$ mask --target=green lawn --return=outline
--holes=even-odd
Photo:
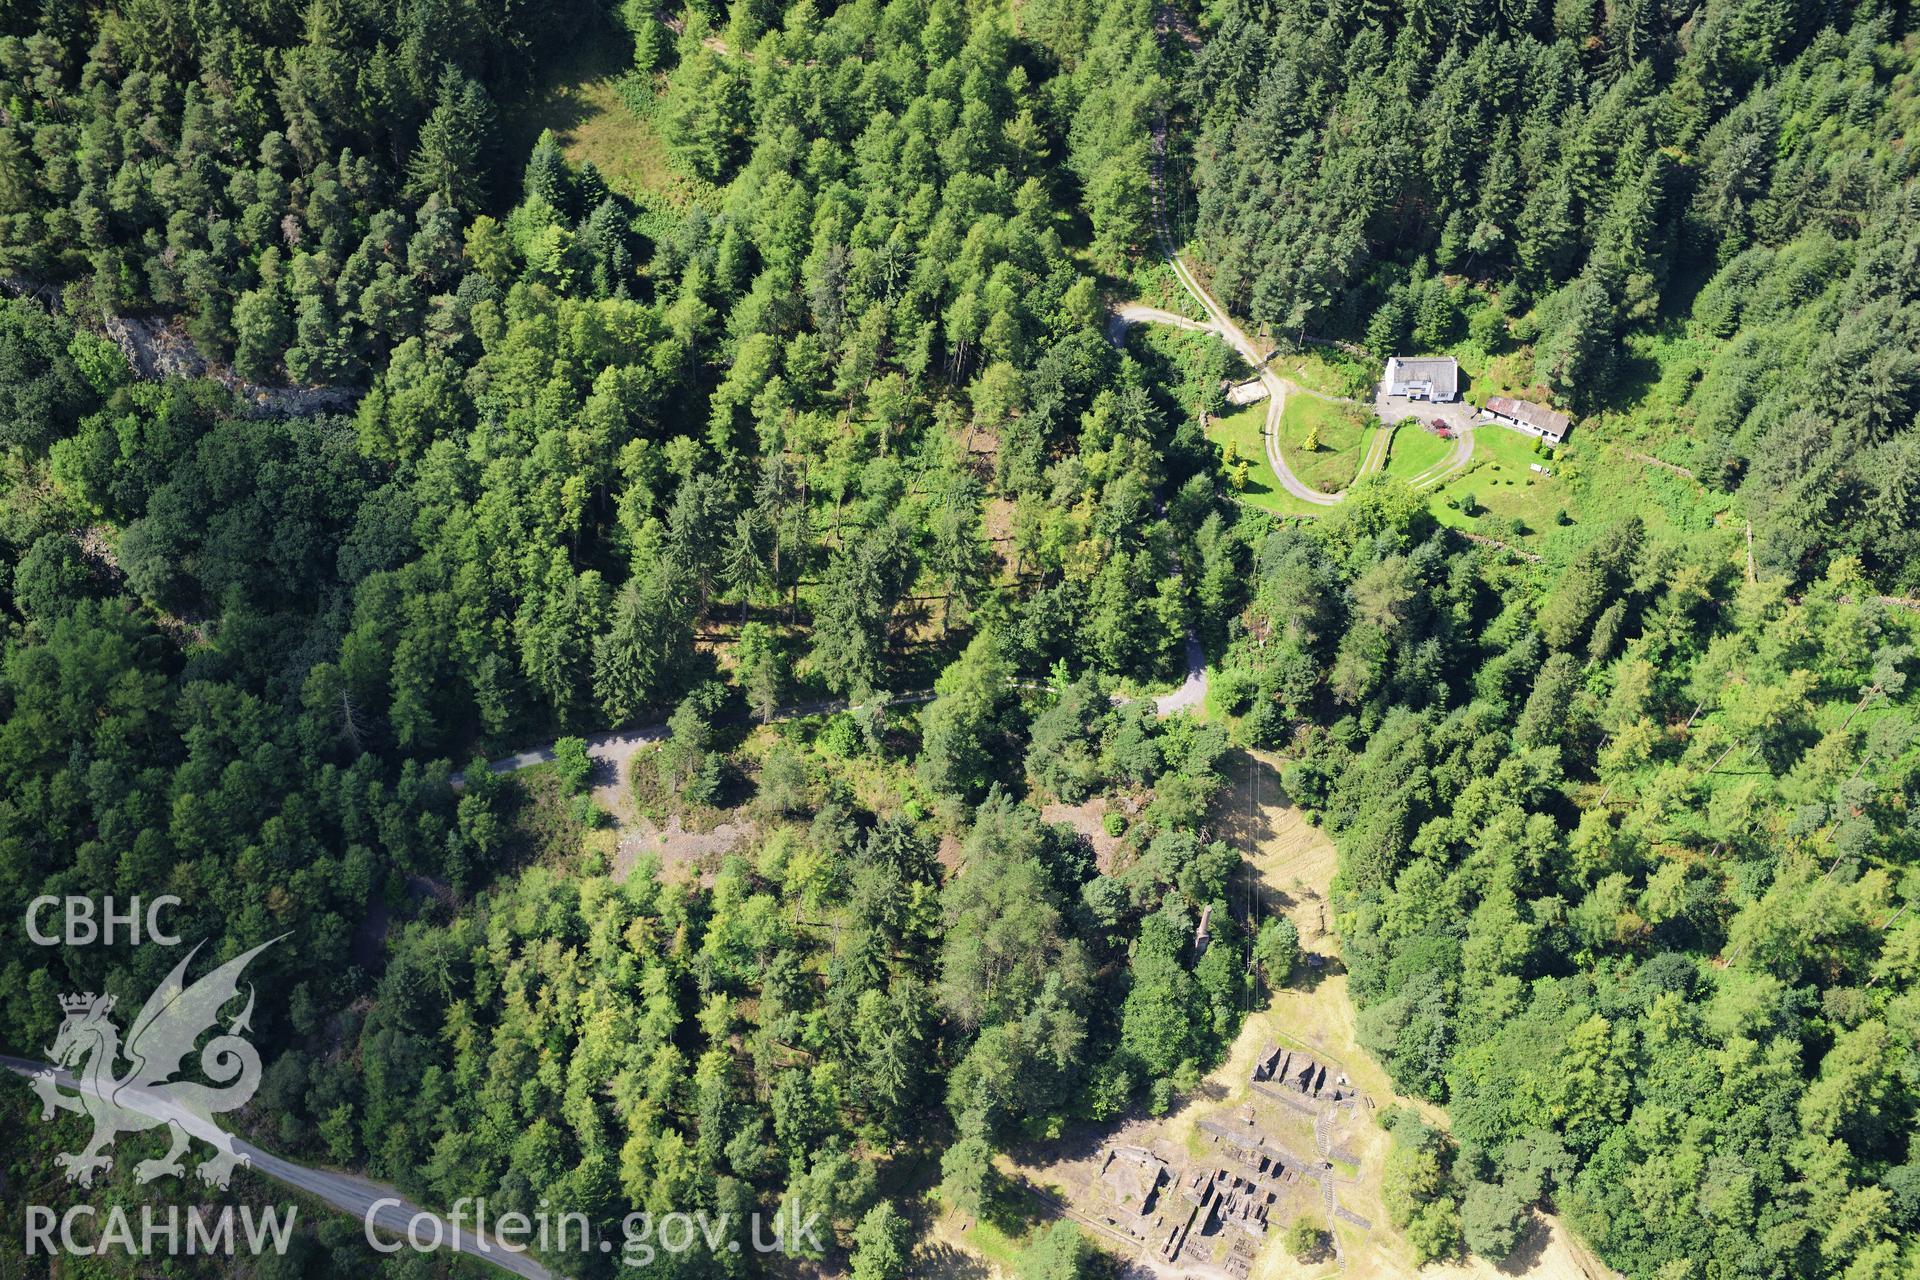
[[[1287,498],[1267,461],[1261,436],[1267,404],[1261,402],[1242,407],[1230,414],[1214,420],[1207,428],[1208,437],[1225,448],[1231,444],[1231,455],[1249,463],[1246,486],[1237,495],[1245,502],[1270,510],[1279,510],[1275,500]]]
[[[1281,488],[1266,458],[1262,430],[1268,407],[1267,401],[1259,401],[1213,421],[1207,428],[1208,437],[1223,447],[1230,442],[1236,446],[1238,457],[1249,461],[1247,486],[1235,496],[1248,505],[1279,515],[1315,515],[1323,513],[1321,508],[1293,497]]]
[[[1529,472],[1532,465],[1538,464],[1551,467],[1551,460],[1546,456],[1553,451],[1537,437],[1496,423],[1485,423],[1475,427],[1475,461],[1483,458],[1501,467]]]
[[[1389,475],[1409,481],[1437,464],[1451,452],[1455,441],[1442,438],[1412,419],[1397,426],[1391,441],[1386,470]]]
[[[1547,451],[1535,452],[1536,437],[1495,424],[1482,424],[1474,430],[1473,460],[1465,470],[1436,490],[1430,507],[1442,523],[1483,532],[1489,515],[1509,524],[1508,532],[1534,535],[1556,525],[1555,512],[1570,506],[1569,488],[1560,464],[1547,458]],[[1548,476],[1530,469],[1536,463],[1554,472]],[[1473,501],[1470,515],[1467,498]]]
[[[1287,396],[1280,424],[1280,446],[1284,459],[1304,483],[1324,493],[1340,492],[1353,481],[1362,458],[1367,436],[1367,419],[1354,407],[1300,394]],[[1317,448],[1310,451],[1303,447],[1310,435],[1317,433]]]
[[[1443,524],[1509,540],[1517,538],[1552,563],[1564,563],[1602,527],[1631,513],[1643,517],[1651,537],[1663,541],[1737,540],[1738,525],[1724,519],[1732,500],[1689,480],[1633,458],[1629,448],[1595,436],[1592,423],[1578,427],[1567,445],[1535,453],[1533,436],[1485,423],[1475,429],[1474,457],[1468,468],[1431,493],[1429,508]],[[1471,494],[1476,514],[1467,515],[1464,498]],[[1530,469],[1535,462],[1549,468],[1550,476]]]

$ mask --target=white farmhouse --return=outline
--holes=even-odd
[[[1450,403],[1458,398],[1459,377],[1457,361],[1451,357],[1396,357],[1388,358],[1382,389],[1384,396],[1439,403]]]

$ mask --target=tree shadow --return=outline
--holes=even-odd
[[[596,113],[580,90],[586,84],[619,76],[632,68],[632,45],[624,33],[616,33],[608,20],[597,20],[570,42],[567,53],[548,62],[544,74],[506,98],[496,179],[496,198],[502,209],[510,208],[520,192],[519,175],[542,129],[552,129],[562,147],[572,141],[574,130]]]
[[[1289,802],[1280,773],[1273,765],[1259,759],[1243,748],[1236,748],[1222,760],[1219,768],[1229,787],[1227,799],[1213,812],[1211,825],[1216,836],[1246,850],[1257,849],[1277,834],[1267,812],[1270,806],[1287,806]]]
[[[1070,1122],[1059,1136],[1017,1144],[1011,1152],[1022,1164],[1043,1165],[1056,1162],[1074,1162],[1092,1158],[1109,1142],[1115,1132],[1140,1113],[1138,1108],[1131,1108],[1122,1115],[1100,1120],[1083,1120]]]
[[[1519,1276],[1530,1272],[1541,1260],[1551,1240],[1551,1232],[1546,1220],[1536,1212],[1531,1214],[1529,1224],[1512,1251],[1496,1265],[1496,1270],[1505,1275]]]
[[[1192,1088],[1174,1093],[1168,1109],[1168,1116],[1192,1103],[1203,1102],[1216,1105],[1225,1102],[1232,1091],[1227,1085],[1210,1078],[1206,1078]]]
[[[1615,353],[1609,385],[1601,401],[1603,407],[1624,412],[1646,399],[1660,379],[1662,372],[1659,362],[1650,355],[1636,351],[1622,344]]]
[[[978,1257],[938,1241],[926,1241],[915,1252],[914,1274],[932,1280],[987,1280],[991,1269]]]
[[[1333,1248],[1333,1234],[1330,1227],[1322,1226],[1316,1218],[1313,1223],[1315,1229],[1311,1241],[1301,1251],[1290,1254],[1301,1266],[1314,1267],[1335,1261],[1337,1256]],[[1288,1242],[1283,1238],[1281,1247],[1285,1248]]]
[[[1037,1185],[1023,1174],[1008,1175],[1002,1172],[988,1202],[983,1206],[980,1216],[1011,1237],[1019,1237],[1056,1218],[1063,1204],[1059,1196]]]
[[[1315,952],[1303,954],[1286,985],[1295,989],[1311,993],[1327,978],[1347,974],[1347,968],[1337,955],[1326,955]]]
[[[618,761],[608,758],[591,758],[587,781],[588,789],[594,791],[615,788],[623,783]]]

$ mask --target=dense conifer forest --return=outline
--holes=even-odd
[[[1909,6],[1869,4],[1846,10],[1817,3],[1468,3],[1334,10],[1293,3],[1215,5],[1216,28],[1183,79],[1201,135],[1193,153],[1193,223],[1223,298],[1278,334],[1326,333],[1360,339],[1382,358],[1410,343],[1431,350],[1472,334],[1483,346],[1530,345],[1532,380],[1580,412],[1634,403],[1647,380],[1622,339],[1648,329],[1692,338],[1691,397],[1682,415],[1703,479],[1742,498],[1763,564],[1786,577],[1816,576],[1835,555],[1858,557],[1879,582],[1905,590],[1920,581],[1913,551],[1913,420],[1920,407],[1920,204],[1910,141],[1919,116]]]
[[[813,1271],[899,1280],[930,1204],[1026,1234],[1021,1280],[1076,1280],[1112,1266],[1071,1228],[1047,1231],[996,1153],[1180,1104],[1289,973],[1294,938],[1252,915],[1217,807],[1240,751],[1280,761],[1287,793],[1339,846],[1332,919],[1361,1045],[1445,1125],[1395,1114],[1386,1203],[1419,1260],[1510,1254],[1537,1206],[1631,1277],[1887,1280],[1920,1272],[1920,836],[1920,637],[1920,196],[1914,158],[1920,43],[1910,5],[1753,0],[1358,4],[897,0],[702,3],[65,0],[0,5],[0,838],[0,1051],[42,1057],[72,991],[112,993],[130,1014],[179,959],[161,947],[32,947],[18,924],[36,896],[178,896],[175,931],[223,959],[282,936],[255,964],[263,1082],[235,1129],[289,1160],[367,1173],[431,1207],[575,1208],[611,1235],[629,1212],[821,1210]],[[1181,305],[1162,253],[1183,243],[1217,298],[1288,357],[1333,350],[1368,388],[1387,355],[1435,351],[1581,414],[1566,507],[1544,531],[1369,473],[1308,519],[1249,502],[1245,461],[1217,438],[1233,357],[1206,335],[1114,323],[1121,302]],[[83,1194],[51,1162],[78,1139],[8,1083],[1,1199],[139,1204],[142,1137]],[[365,1249],[359,1223],[312,1211],[288,1254],[180,1274],[429,1276],[455,1263]],[[632,131],[609,145],[551,110],[586,49],[615,51],[594,108]],[[1690,477],[1679,516],[1653,480],[1602,490],[1620,456],[1584,440],[1619,441]],[[751,832],[712,858],[641,848],[628,822],[684,833]],[[766,1261],[722,1250],[656,1258],[652,1272],[747,1276]],[[1204,673],[1204,703],[1159,716],[1154,696]],[[576,1277],[631,1271],[598,1252],[548,1259]],[[658,728],[610,771],[597,735]],[[1058,815],[1102,801],[1101,848]],[[0,1261],[41,1275],[11,1217]],[[542,745],[545,764],[493,773],[486,761]]]

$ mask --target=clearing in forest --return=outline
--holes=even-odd
[[[1536,1280],[1605,1280],[1610,1274],[1555,1220],[1540,1215],[1512,1257],[1498,1267],[1482,1259],[1416,1269],[1409,1245],[1387,1220],[1380,1189],[1389,1138],[1378,1122],[1378,1112],[1396,1104],[1414,1110],[1430,1123],[1445,1124],[1440,1108],[1396,1095],[1384,1070],[1358,1046],[1327,898],[1337,859],[1333,843],[1283,794],[1277,758],[1261,752],[1235,752],[1222,765],[1230,784],[1215,803],[1212,828],[1247,857],[1234,911],[1289,916],[1299,929],[1302,959],[1291,981],[1248,1017],[1227,1056],[1164,1117],[1136,1114],[1105,1124],[1076,1126],[1056,1141],[1034,1145],[1001,1160],[1002,1170],[1030,1189],[1034,1205],[1072,1211],[1084,1223],[1101,1198],[1100,1175],[1106,1151],[1118,1147],[1145,1147],[1173,1163],[1213,1159],[1212,1125],[1228,1122],[1260,1097],[1249,1079],[1256,1059],[1271,1045],[1304,1053],[1346,1075],[1365,1098],[1332,1133],[1334,1187],[1340,1208],[1370,1220],[1371,1230],[1336,1222],[1341,1256],[1301,1263],[1287,1253],[1279,1239],[1294,1216],[1306,1209],[1325,1226],[1319,1186],[1303,1179],[1306,1193],[1274,1206],[1265,1242],[1253,1263],[1249,1280],[1302,1280],[1336,1276],[1364,1280],[1420,1275],[1465,1280],[1530,1277]],[[1009,1277],[1022,1244],[991,1224],[941,1216],[919,1258],[930,1276]],[[1317,1158],[1310,1120],[1289,1126],[1283,1113],[1262,1103],[1260,1113],[1274,1141],[1304,1158]],[[1088,1229],[1088,1238],[1120,1254],[1119,1241]],[[1144,1269],[1171,1277],[1185,1270],[1142,1261]]]
[[[634,74],[627,40],[624,35],[582,41],[572,57],[558,61],[522,111],[508,114],[506,126],[514,135],[501,154],[519,164],[531,151],[542,130],[551,129],[569,164],[592,163],[612,189],[643,206],[681,210],[712,196],[714,188],[673,165],[652,113],[634,111],[621,82]],[[518,171],[497,174],[497,190],[519,191],[522,176]]]

